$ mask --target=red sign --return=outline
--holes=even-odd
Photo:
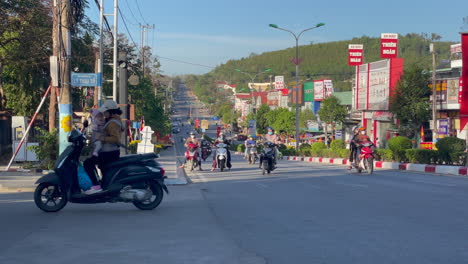
[[[420,145],[420,149],[433,149],[433,142],[421,142]]]
[[[198,119],[196,119],[195,122],[195,128],[199,128],[200,124],[200,120]]]
[[[381,36],[381,58],[387,59],[388,58],[397,58],[398,54],[398,34],[392,33],[382,33]]]
[[[351,66],[357,66],[362,64],[363,62],[363,45],[361,44],[350,44],[348,50],[348,64]]]
[[[468,33],[464,32],[466,33],[461,33],[462,53],[462,67],[461,78],[462,80],[459,93],[460,113],[460,129],[463,130],[468,122],[468,65]]]

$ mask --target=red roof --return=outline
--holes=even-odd
[[[243,99],[247,99],[251,98],[251,95],[248,93],[237,93],[236,96],[236,98]]]

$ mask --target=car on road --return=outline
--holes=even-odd
[[[173,127],[172,129],[172,133],[175,134],[181,133],[180,132],[180,128],[178,127]]]
[[[242,134],[239,134],[235,136],[236,140],[241,141],[245,141],[247,138],[247,136]]]

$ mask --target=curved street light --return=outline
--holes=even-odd
[[[272,70],[270,69],[266,69],[255,74],[250,74],[252,73],[245,72],[239,69],[234,69],[235,71],[248,75],[251,79],[251,83],[254,83],[254,81],[257,76],[266,72],[270,72]],[[249,89],[251,93],[252,103],[252,111],[254,111],[254,107],[255,101],[254,94],[252,92],[253,89]]]
[[[299,74],[299,51],[298,44],[300,36],[305,32],[313,29],[321,27],[325,25],[325,23],[319,23],[312,27],[303,30],[298,34],[297,35],[293,32],[287,29],[282,28],[280,27],[276,24],[269,24],[269,27],[280,30],[288,32],[293,35],[296,41],[296,54],[295,58],[294,63],[296,66],[296,71],[295,75],[296,83],[295,81],[296,87],[295,85],[296,97],[295,103],[296,119],[295,125],[296,127],[296,132],[295,136],[296,142],[296,150],[300,149],[299,148],[299,103],[298,105],[299,99],[299,82],[298,78]]]

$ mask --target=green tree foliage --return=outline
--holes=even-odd
[[[343,123],[347,115],[347,111],[345,106],[340,105],[340,100],[335,96],[331,96],[323,100],[320,110],[318,112],[321,121],[325,122],[327,124],[332,124],[332,132],[334,135],[336,124],[339,123]],[[325,131],[326,137],[327,135],[327,131]]]
[[[420,66],[413,65],[406,69],[395,90],[390,99],[390,112],[394,113],[394,118],[400,120],[400,130],[406,134],[404,135],[417,135],[420,128],[423,123],[429,120],[431,111],[429,101],[429,97],[431,93],[429,86],[429,76]]]
[[[284,131],[288,134],[293,134],[295,131],[295,113],[285,108],[279,108],[274,110],[267,113],[267,117],[266,117],[268,124],[273,127],[276,131]]]
[[[269,125],[267,118],[268,113],[271,111],[269,106],[265,104],[262,104],[257,111],[256,115],[255,116],[257,123],[257,132],[261,134],[262,134],[266,133],[266,129]]]
[[[300,128],[303,129],[307,129],[307,121],[312,120],[316,120],[316,117],[311,109],[306,109],[302,111],[301,111],[299,116]]]

